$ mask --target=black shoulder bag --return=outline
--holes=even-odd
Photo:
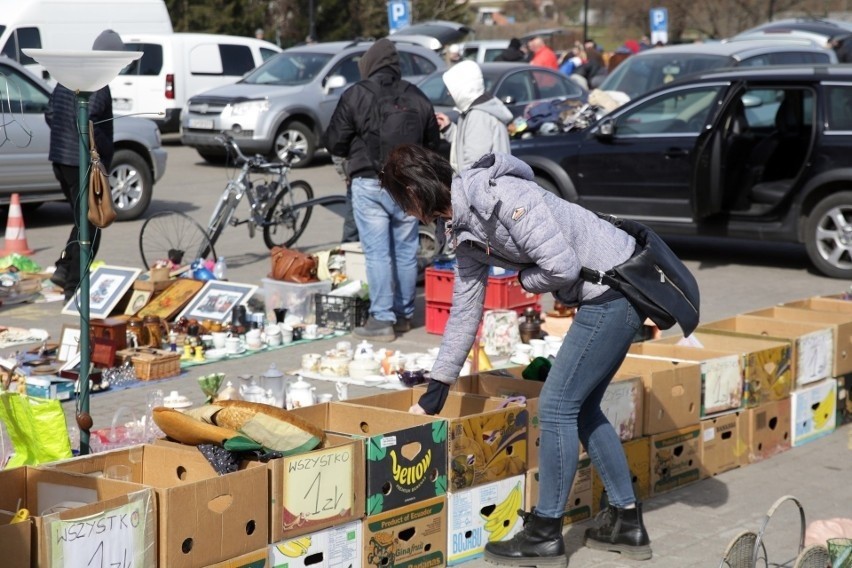
[[[581,279],[596,284],[603,284],[622,293],[642,315],[649,318],[661,329],[669,329],[677,322],[686,336],[690,335],[698,325],[700,297],[697,282],[689,270],[657,234],[642,223],[609,215],[597,215],[634,237],[637,244],[636,251],[631,258],[607,271],[603,272],[583,267],[581,271]]]

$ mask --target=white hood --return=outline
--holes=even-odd
[[[443,80],[458,109],[462,112],[466,112],[477,98],[484,94],[485,90],[483,76],[479,66],[475,61],[466,60],[456,64],[443,74]]]

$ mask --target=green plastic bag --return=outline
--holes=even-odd
[[[16,393],[2,393],[0,397],[0,421],[4,422],[15,452],[6,467],[10,468],[25,465],[35,465],[72,457],[65,416],[60,401],[27,396]]]

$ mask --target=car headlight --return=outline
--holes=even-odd
[[[255,101],[250,101],[232,104],[228,107],[231,116],[237,117],[238,116],[246,116],[255,115],[269,110],[269,104],[268,100],[259,100]]]

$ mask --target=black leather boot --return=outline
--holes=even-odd
[[[605,518],[599,527],[587,529],[585,533],[584,545],[590,549],[618,552],[624,556],[636,560],[646,560],[652,558],[652,551],[650,545],[650,540],[644,525],[642,513],[642,504],[637,502],[635,508],[627,509],[618,508],[611,505],[602,513]]]
[[[487,562],[498,565],[531,568],[539,568],[546,567],[563,568],[567,566],[567,560],[562,532],[563,518],[551,518],[538,516],[534,510],[529,513],[519,511],[523,519],[523,529],[507,541],[488,542],[485,547],[484,558]]]

